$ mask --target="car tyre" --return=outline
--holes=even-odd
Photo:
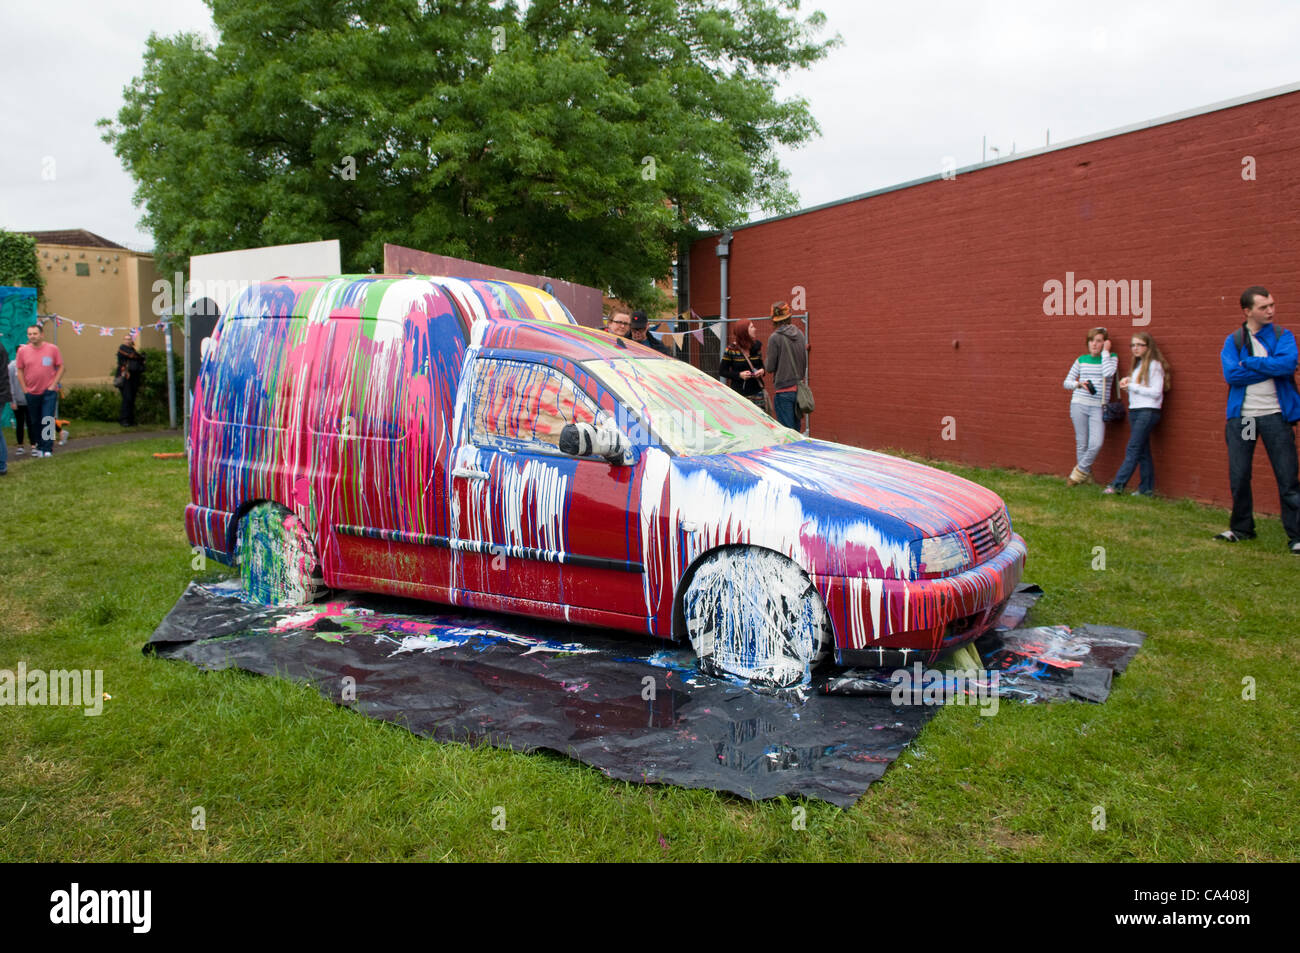
[[[311,534],[301,520],[285,507],[271,503],[261,503],[249,510],[239,522],[237,546],[242,595],[247,601],[270,606],[298,605],[313,602],[324,593],[325,588]]]
[[[701,671],[712,676],[740,678],[758,686],[782,688],[808,684],[813,667],[824,657],[832,641],[831,625],[821,597],[805,572],[791,560],[773,551],[753,548],[733,548],[712,553],[699,563],[683,596],[682,607],[686,632],[696,653]]]

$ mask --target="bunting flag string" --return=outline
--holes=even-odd
[[[671,341],[679,351],[686,347],[688,337],[693,337],[702,345],[705,340],[705,331],[711,332],[722,346],[727,343],[727,325],[771,320],[769,316],[741,317],[716,317],[704,318],[697,314],[692,308],[659,322],[658,327],[666,326],[679,328],[687,324],[686,330],[651,330],[650,335],[662,342]],[[791,316],[806,321],[809,315],[805,312]]]
[[[119,333],[129,334],[137,339],[143,327],[103,326],[87,322],[70,319],[57,314],[38,316],[38,320],[43,324],[53,322],[56,327],[62,327],[65,323],[71,325],[73,332],[80,337],[87,328],[96,329],[100,337],[111,337]],[[169,325],[174,326],[183,333],[182,323],[168,318],[161,318],[150,326],[154,329],[163,332]]]

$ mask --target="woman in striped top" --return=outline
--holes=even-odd
[[[1108,400],[1108,380],[1116,375],[1119,361],[1110,351],[1111,344],[1106,328],[1098,327],[1089,330],[1087,336],[1088,353],[1077,358],[1064,382],[1064,388],[1072,392],[1070,413],[1076,436],[1076,463],[1067,480],[1074,486],[1092,480],[1091,469],[1104,440],[1103,404]]]

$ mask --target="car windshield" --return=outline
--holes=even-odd
[[[749,450],[801,440],[802,435],[783,426],[733,390],[690,365],[674,359],[615,359],[586,361],[582,365],[614,393],[623,404],[616,423],[636,443],[661,444],[679,456],[716,454]]]

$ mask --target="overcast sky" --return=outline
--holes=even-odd
[[[1093,0],[1088,4],[1050,0],[928,0],[912,4],[870,0],[823,0],[803,7],[823,10],[844,44],[815,67],[786,81],[783,92],[807,98],[823,134],[799,150],[782,154],[804,208],[937,173],[949,155],[959,168],[980,161],[982,136],[1004,154],[1042,146],[1048,131],[1056,143],[1300,81],[1300,3],[1295,0],[1168,0]],[[150,249],[153,240],[137,226],[141,212],[132,203],[133,184],[94,126],[98,119],[117,115],[123,87],[141,72],[144,42],[151,30],[166,35],[188,30],[212,33],[209,11],[200,0],[54,0],[33,4],[3,0],[6,44],[0,99],[4,143],[0,147],[0,227],[23,230],[85,228],[132,247]]]

